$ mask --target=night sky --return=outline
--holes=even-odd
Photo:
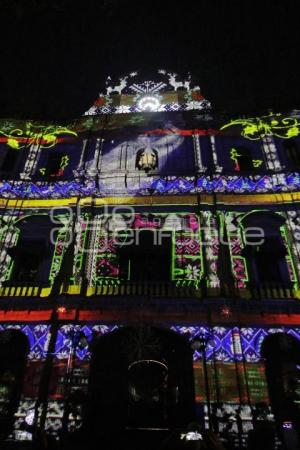
[[[62,120],[81,116],[91,105],[103,87],[107,75],[118,76],[140,69],[149,80],[154,69],[164,68],[185,75],[189,70],[200,86],[203,95],[211,101],[216,111],[226,111],[231,114],[258,114],[271,108],[275,111],[300,108],[299,74],[299,18],[296,8],[298,1],[261,1],[261,6],[255,7],[258,3],[250,1],[200,0],[173,2],[166,0],[153,1],[105,0],[86,0],[77,6],[75,0],[0,0],[1,72],[0,117],[9,117]]]

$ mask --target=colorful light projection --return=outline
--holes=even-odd
[[[14,128],[14,124],[10,122],[5,122],[0,130],[0,136],[4,136],[4,139],[0,139],[12,148],[17,150],[28,147],[35,144],[41,148],[50,148],[56,145],[58,136],[63,135],[68,135],[77,136],[78,133],[67,127],[56,125],[39,125],[32,122],[25,122],[25,128]]]
[[[190,326],[174,325],[169,328],[191,340],[195,338],[200,334],[211,335],[211,342],[215,342],[213,346],[209,343],[206,349],[207,360],[209,361],[214,359],[219,362],[230,363],[237,361],[245,361],[251,363],[255,363],[261,361],[261,345],[266,336],[270,334],[285,332],[300,340],[300,327],[292,327],[241,327],[199,326]],[[70,354],[72,344],[71,337],[75,329],[84,333],[88,341],[92,338],[94,334],[100,336],[113,331],[120,327],[114,323],[110,325],[89,323],[78,325],[71,324],[63,325],[59,327],[54,357],[60,360],[67,359]],[[7,329],[17,329],[23,332],[28,338],[30,346],[29,360],[38,360],[46,357],[50,328],[49,324],[27,324],[23,323],[19,324],[5,324],[0,324],[0,331]],[[76,357],[80,360],[88,359],[91,357],[88,347],[76,349]],[[194,361],[201,359],[201,352],[194,351]]]
[[[108,76],[106,82],[106,94],[101,93],[93,105],[84,115],[115,114],[134,113],[144,111],[168,111],[191,110],[206,110],[211,108],[210,103],[201,95],[199,86],[192,86],[190,75],[186,80],[178,80],[178,74],[172,73],[162,69],[157,72],[158,81],[148,81],[138,82],[138,72],[133,72],[113,82],[112,78]],[[117,106],[113,106],[112,101],[111,94],[122,96],[122,104]],[[180,88],[185,90],[184,102],[177,101],[176,91]],[[171,93],[171,98],[173,92],[174,101],[167,100],[164,96],[165,92]]]
[[[218,288],[220,285],[220,281],[218,275],[218,259],[220,244],[219,233],[217,221],[215,216],[211,212],[207,211],[200,212],[201,222],[203,225],[203,239],[205,243],[204,252],[205,250],[206,266],[206,282],[208,288]]]
[[[285,117],[280,113],[275,114],[271,111],[268,115],[254,118],[240,119],[231,120],[228,124],[223,125],[219,130],[223,130],[235,126],[241,126],[242,130],[241,135],[247,139],[252,140],[258,140],[268,136],[273,136],[284,139],[287,139],[299,136],[300,132],[300,121],[295,117]]]
[[[20,230],[15,226],[17,218],[8,215],[0,216],[0,247],[1,251],[0,254],[0,286],[4,282],[10,279],[13,269],[14,265],[14,261],[8,253],[9,249],[16,246],[20,235]]]
[[[129,218],[124,215],[114,215],[114,217],[103,215],[96,216],[93,229],[94,235],[92,238],[93,245],[98,251],[93,253],[93,260],[91,264],[91,286],[104,285],[114,285],[122,283],[122,275],[119,261],[118,248],[130,238],[134,237],[134,233],[144,229],[152,229],[172,232],[172,280],[175,281],[177,286],[182,286],[191,285],[197,288],[203,276],[203,260],[201,238],[198,217],[194,214],[155,214],[153,220],[148,220],[140,214],[135,214],[133,218]]]
[[[249,280],[247,270],[247,266],[246,259],[242,255],[242,251],[244,247],[241,227],[236,225],[236,219],[243,215],[240,213],[236,213],[232,212],[225,215],[225,218],[224,218],[226,226],[229,245],[229,249],[231,258],[232,272],[235,279],[237,288],[246,288]]]
[[[59,272],[63,258],[67,248],[70,244],[72,223],[70,221],[70,217],[67,215],[57,215],[55,218],[55,222],[57,226],[58,232],[51,264],[50,268],[49,277],[50,284],[53,285],[54,281],[56,277]],[[62,227],[58,227],[59,224]]]
[[[232,268],[232,272],[236,281],[236,286],[239,288],[247,288],[247,284],[249,280],[247,268],[247,262],[244,256],[242,256],[244,246],[243,235],[243,231],[242,227],[238,225],[239,220],[243,217],[244,213],[230,212],[225,215],[225,219],[227,230],[227,234],[230,245],[229,247],[230,251]],[[295,255],[293,252],[293,244],[290,237],[287,232],[288,224],[280,227],[280,231],[283,243],[287,251],[285,258],[289,273],[290,281],[296,291],[299,287],[295,262],[299,260],[299,254],[295,259]]]
[[[240,165],[240,161],[239,159],[242,155],[238,153],[238,150],[234,148],[233,147],[230,151],[230,158],[235,164],[234,170],[238,172],[241,170]],[[258,159],[254,160],[255,159],[252,159],[252,163],[254,168],[258,168],[262,165],[263,161]]]
[[[59,168],[57,172],[55,173],[50,174],[50,177],[59,177],[64,175],[65,168],[67,167],[70,161],[70,159],[68,155],[63,155],[61,158]],[[46,173],[46,168],[44,167],[42,168],[40,168],[39,171],[42,175],[45,175]]]
[[[108,179],[107,183],[103,180],[97,184],[96,181],[88,179],[82,182],[78,181],[57,181],[47,184],[43,182],[4,181],[0,181],[0,196],[4,198],[36,199],[61,198],[69,198],[75,196],[81,197],[86,196],[121,195],[127,196],[172,195],[203,193],[267,193],[296,191],[300,189],[300,173],[285,174],[281,173],[279,174],[260,176],[220,176],[212,177],[204,175],[195,180],[195,177],[178,177],[174,176],[166,177],[157,177],[153,176],[149,181],[145,180],[139,184],[139,179],[131,186],[131,180],[127,180],[127,188],[124,183],[122,189],[116,189]]]

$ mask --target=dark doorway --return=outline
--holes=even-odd
[[[171,233],[160,233],[160,230],[136,230],[134,243],[121,247],[119,251],[119,258],[122,277],[125,279],[133,281],[170,281],[171,277],[171,263],[172,237]]]
[[[286,259],[287,251],[281,232],[281,227],[285,224],[285,219],[281,215],[268,211],[262,211],[248,214],[242,219],[242,223],[247,241],[242,254],[246,257],[249,276],[249,283],[251,287],[261,287],[268,286],[290,288],[291,284],[289,271]]]
[[[103,432],[108,429],[121,429],[125,427],[140,428],[167,428],[186,426],[194,417],[194,386],[192,352],[188,341],[181,336],[169,330],[144,325],[136,327],[125,327],[102,337],[97,340],[93,349],[90,369],[89,390],[89,399],[84,421],[85,427],[90,435],[98,435],[100,428]]]
[[[26,367],[26,361],[29,350],[29,345],[27,337],[20,330],[8,329],[0,333],[0,440],[6,438],[11,431],[14,420],[14,414],[18,406],[21,393],[23,380]]]
[[[287,422],[291,422],[299,433],[300,429],[300,345],[300,341],[291,335],[286,333],[276,333],[266,337],[262,345],[262,355],[265,360],[266,375],[268,386],[271,404],[273,408],[277,422],[281,426]]]

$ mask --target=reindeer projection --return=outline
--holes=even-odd
[[[106,82],[106,86],[107,95],[108,95],[113,92],[118,92],[118,93],[120,96],[123,90],[127,85],[128,76],[124,77],[119,79],[120,83],[121,84],[113,86],[108,85],[110,81],[111,83],[111,78],[112,77],[108,76]]]

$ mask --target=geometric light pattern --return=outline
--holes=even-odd
[[[173,176],[167,177],[154,177],[149,181],[144,181],[138,186],[128,186],[128,190],[124,187],[121,194],[128,195],[148,195],[151,189],[152,195],[159,194],[207,193],[215,192],[226,193],[252,193],[285,192],[300,189],[300,173],[294,173],[286,174],[245,176],[223,176],[219,175],[211,176],[204,175],[195,180],[195,177],[177,177]],[[46,184],[41,182],[24,182],[0,181],[0,196],[6,198],[15,198],[15,197],[32,199],[39,198],[67,198],[75,196],[103,196],[103,194],[120,194],[119,190],[115,192],[110,185],[109,192],[104,183],[101,183],[101,190],[95,181],[87,180],[82,182],[76,181],[63,181]]]
[[[262,342],[267,335],[280,332],[284,332],[289,334],[300,340],[300,327],[231,327],[215,326],[211,327],[205,326],[187,326],[173,325],[170,329],[185,336],[189,341],[200,335],[205,335],[208,339],[208,343],[206,351],[206,356],[208,360],[214,359],[221,362],[231,362],[244,360],[247,362],[259,362],[261,358],[260,354]],[[64,325],[59,328],[54,357],[58,359],[66,359],[69,357],[72,345],[72,336],[75,331],[82,331],[86,336],[88,341],[95,335],[100,336],[113,331],[121,325],[114,324],[72,324]],[[32,360],[44,359],[47,353],[47,346],[49,339],[49,324],[5,324],[0,326],[0,331],[11,328],[20,330],[27,336],[30,346],[30,352],[28,358]],[[89,359],[91,355],[87,347],[81,350],[77,349],[77,358],[80,360]],[[201,358],[201,353],[195,350],[194,357],[195,361]]]

